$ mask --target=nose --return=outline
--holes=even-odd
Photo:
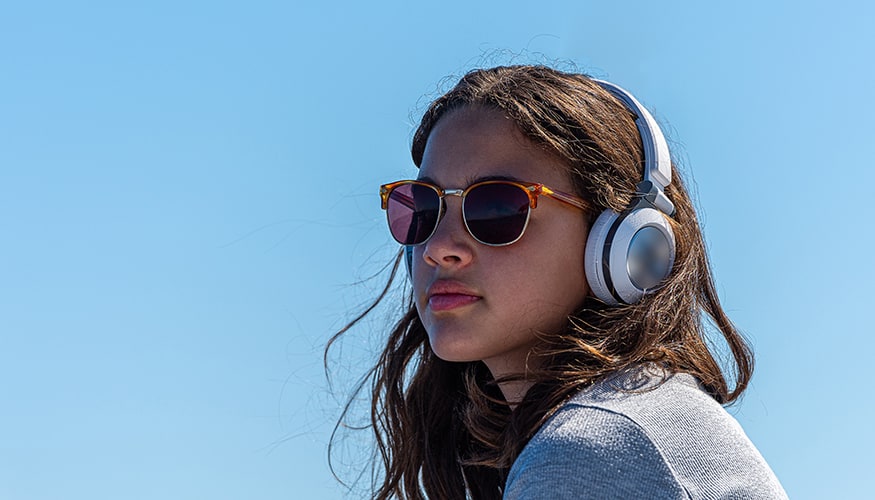
[[[463,267],[470,263],[473,257],[473,247],[476,243],[465,228],[461,210],[462,200],[454,196],[447,196],[444,201],[446,205],[445,212],[433,234],[423,246],[423,258],[428,265],[443,267]]]

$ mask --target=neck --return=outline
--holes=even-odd
[[[534,383],[530,377],[529,368],[538,364],[539,360],[531,354],[531,345],[512,353],[506,353],[501,356],[482,360],[496,381],[505,399],[512,409],[517,406]],[[502,378],[509,379],[503,382]]]
[[[498,385],[503,395],[509,406],[513,409],[520,403],[528,390],[533,384],[530,380],[513,380],[506,382],[500,382]]]

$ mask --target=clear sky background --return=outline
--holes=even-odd
[[[320,360],[325,340],[377,292],[383,278],[364,282],[395,254],[378,201],[378,184],[415,175],[408,151],[413,123],[449,77],[477,66],[519,62],[556,62],[614,81],[632,91],[660,120],[696,192],[721,296],[728,313],[750,338],[758,355],[755,378],[744,400],[731,409],[794,499],[868,497],[873,469],[872,294],[874,280],[872,224],[875,4],[861,1],[566,2],[173,2],[3,2],[0,11],[0,499],[257,499],[342,498],[345,494],[327,468],[326,445],[344,394],[389,322],[383,311],[351,335],[335,359],[335,393],[329,391]],[[349,437],[342,474],[365,465],[357,437]]]

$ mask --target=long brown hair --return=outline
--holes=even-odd
[[[665,192],[677,208],[671,222],[677,242],[676,264],[662,287],[636,304],[611,307],[590,296],[568,320],[564,333],[539,336],[540,342],[534,353],[540,361],[524,377],[533,384],[520,403],[511,410],[483,362],[445,362],[434,354],[410,294],[401,305],[404,315],[391,331],[379,359],[368,374],[371,394],[371,421],[382,465],[374,492],[374,498],[500,498],[508,470],[529,439],[564,400],[605,375],[645,362],[657,363],[670,371],[692,373],[713,398],[723,404],[735,401],[748,385],[753,369],[752,352],[719,303],[696,213],[680,176],[673,165],[673,181]],[[621,211],[630,204],[642,175],[643,148],[632,114],[617,100],[585,75],[561,72],[544,66],[512,66],[470,71],[450,91],[433,102],[426,111],[412,141],[412,161],[419,167],[430,134],[437,122],[451,110],[472,106],[502,111],[534,145],[564,161],[578,195],[590,201],[595,208],[588,216],[590,224],[603,209]],[[732,355],[731,376],[727,378],[709,348],[709,332],[720,332]],[[330,340],[325,351],[385,297],[398,268],[400,255],[384,290],[371,307]]]

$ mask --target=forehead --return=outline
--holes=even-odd
[[[543,183],[555,189],[571,190],[571,183],[565,166],[561,160],[545,151],[522,134],[512,121],[499,111],[479,108],[463,108],[450,112],[438,121],[428,139],[420,168],[420,179],[428,179],[446,189],[466,187],[477,180],[485,178],[505,177],[522,181]]]

